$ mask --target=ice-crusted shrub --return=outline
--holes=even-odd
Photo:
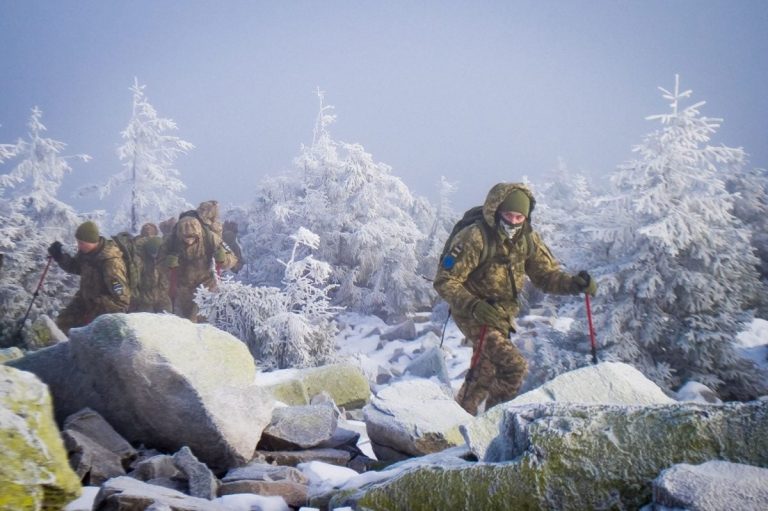
[[[333,340],[338,328],[332,319],[341,308],[332,306],[328,294],[334,286],[327,284],[331,271],[330,264],[315,259],[310,253],[298,258],[306,252],[316,249],[319,243],[319,237],[305,228],[301,228],[290,238],[295,242],[288,262],[279,261],[284,267],[283,287],[257,287],[235,281],[229,276],[220,282],[217,290],[210,291],[202,287],[197,290],[195,299],[202,313],[210,323],[230,333],[245,342],[254,357],[267,368],[307,367],[328,363],[333,359],[335,346]]]

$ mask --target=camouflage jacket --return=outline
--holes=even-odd
[[[141,262],[141,276],[138,285],[137,296],[133,297],[131,308],[136,311],[154,311],[152,309],[171,310],[169,291],[168,269],[164,263],[165,251],[161,248],[154,257],[146,252],[145,245],[150,238],[140,238],[137,242],[137,252],[140,256]]]
[[[492,229],[493,235],[498,236],[497,245],[494,257],[478,271],[483,249],[484,237],[480,226],[476,224],[465,227],[454,237],[448,253],[452,255],[452,265],[440,264],[434,282],[434,286],[439,295],[448,302],[457,323],[473,322],[471,308],[478,299],[487,300],[503,310],[511,328],[514,328],[514,319],[519,311],[519,293],[523,290],[526,275],[535,286],[546,292],[556,294],[572,294],[572,277],[561,270],[559,264],[536,232],[532,230],[528,218],[521,232],[511,240],[501,235],[496,224],[496,209],[514,189],[521,189],[533,199],[530,190],[522,184],[502,183],[492,187],[483,206],[483,219]],[[528,242],[532,243],[534,247],[528,247]]]
[[[231,250],[216,232],[210,229],[205,229],[197,219],[189,217],[179,220],[179,225],[185,224],[189,226],[190,231],[198,238],[195,245],[191,247],[186,247],[180,241],[177,248],[179,261],[179,266],[176,270],[178,287],[194,290],[201,284],[210,289],[214,289],[216,282],[213,258],[215,253],[218,249],[222,249],[224,253],[224,261],[218,265],[221,270],[229,269],[237,263],[237,258]]]
[[[60,268],[69,273],[80,275],[80,286],[76,296],[84,302],[85,306],[94,316],[106,313],[127,312],[131,296],[122,253],[113,241],[101,237],[98,246],[93,252],[86,254],[79,252],[74,256],[65,253],[59,263]]]

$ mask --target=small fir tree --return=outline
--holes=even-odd
[[[700,115],[701,101],[685,108],[680,104],[691,95],[691,90],[680,92],[677,76],[674,91],[661,90],[671,106],[671,112],[647,117],[663,125],[633,149],[639,157],[620,166],[611,179],[614,189],[593,231],[599,242],[607,243],[610,263],[596,273],[602,274],[600,297],[596,302],[599,330],[609,352],[615,357],[634,364],[669,391],[687,380],[695,380],[720,390],[725,396],[741,398],[753,397],[762,391],[762,381],[754,365],[738,355],[734,340],[751,316],[745,309],[754,299],[760,285],[755,269],[757,262],[750,245],[749,233],[733,214],[734,196],[725,188],[724,175],[745,163],[742,149],[708,145],[721,120]]]
[[[144,92],[145,87],[136,80],[130,90],[133,95],[131,119],[121,135],[124,142],[117,151],[123,170],[114,175],[103,185],[93,185],[81,189],[81,194],[97,192],[102,199],[115,193],[121,194],[113,220],[113,230],[128,230],[135,235],[143,223],[160,221],[193,207],[180,194],[186,187],[180,178],[180,171],[174,166],[177,158],[193,149],[195,145],[168,133],[177,129],[176,123],[168,118],[159,117],[156,110],[150,103]]]

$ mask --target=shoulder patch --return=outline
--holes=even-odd
[[[124,287],[122,283],[121,283],[117,280],[113,280],[112,283],[112,290],[114,294],[118,296],[122,296],[124,291]]]
[[[443,258],[442,263],[442,267],[447,270],[448,270],[452,269],[455,265],[456,259],[455,261],[455,256],[451,254],[448,254]]]

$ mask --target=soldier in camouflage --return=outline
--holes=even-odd
[[[596,293],[597,285],[587,272],[571,275],[561,271],[558,263],[540,237],[531,227],[530,216],[535,201],[530,190],[522,184],[500,183],[491,189],[483,206],[483,220],[497,238],[494,258],[480,267],[484,242],[483,227],[477,224],[469,225],[456,234],[440,264],[434,283],[436,291],[449,304],[456,324],[473,346],[473,364],[457,396],[457,400],[465,410],[476,416],[481,402],[486,401],[486,409],[515,397],[527,372],[527,362],[509,338],[509,333],[515,331],[515,319],[519,311],[519,293],[523,288],[526,276],[539,288],[548,293],[563,294]]]
[[[125,265],[121,251],[113,241],[100,236],[98,227],[94,222],[86,221],[77,228],[75,235],[77,241],[78,251],[75,256],[71,256],[63,251],[62,242],[56,241],[49,246],[48,253],[65,272],[80,275],[80,286],[73,299],[58,316],[56,322],[60,329],[67,335],[71,328],[87,325],[99,315],[108,313],[127,312],[131,296],[128,284]]]
[[[164,258],[163,241],[162,237],[155,235],[137,238],[137,253],[141,260],[141,274],[136,293],[131,302],[131,312],[151,312],[156,313],[172,311],[172,307],[169,292],[168,268],[163,264]]]
[[[198,216],[181,216],[175,228],[175,233],[169,243],[169,253],[165,260],[170,271],[170,292],[174,314],[198,322],[198,308],[194,301],[195,290],[201,285],[211,290],[216,289],[217,271],[229,269],[237,263],[237,259],[230,249],[217,232],[203,226]]]

